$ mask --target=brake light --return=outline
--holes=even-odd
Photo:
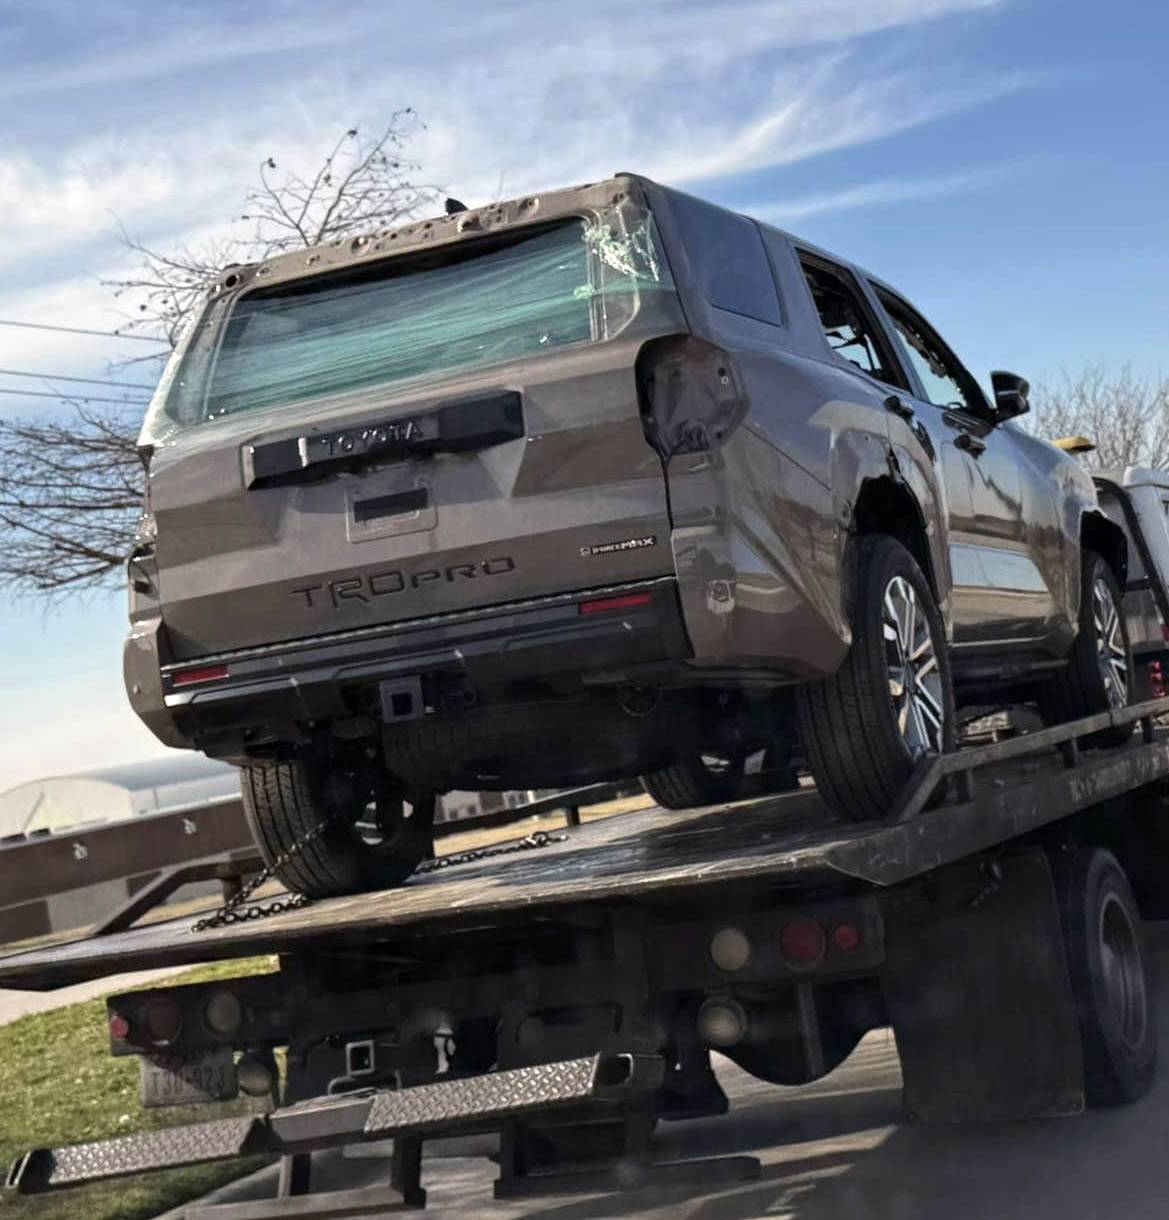
[[[172,682],[174,686],[183,686],[225,679],[230,674],[227,665],[213,665],[176,671],[172,676]]]
[[[579,604],[579,614],[588,615],[635,608],[650,604],[652,600],[652,593],[647,591],[584,602]]]
[[[837,948],[843,952],[852,952],[860,946],[862,938],[860,930],[856,925],[849,923],[842,923],[836,927],[833,933],[833,941]]]
[[[143,1022],[152,1042],[157,1045],[166,1045],[174,1042],[182,1029],[182,1014],[178,1005],[172,998],[160,997],[152,1000],[147,1004],[142,1014]]]
[[[824,957],[827,948],[825,932],[820,924],[810,917],[799,916],[785,922],[780,931],[779,944],[781,954],[787,963],[795,967],[805,968],[815,965]]]
[[[1163,698],[1166,694],[1166,675],[1161,661],[1155,660],[1148,664],[1150,683],[1150,693],[1153,698]]]

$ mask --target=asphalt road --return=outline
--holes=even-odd
[[[659,1160],[749,1153],[762,1159],[761,1179],[704,1193],[686,1189],[631,1192],[621,1195],[544,1198],[520,1203],[491,1201],[495,1166],[484,1157],[465,1155],[486,1146],[453,1141],[431,1146],[424,1168],[429,1214],[448,1220],[596,1220],[606,1217],[644,1216],[660,1220],[969,1220],[1163,1220],[1169,1210],[1169,942],[1160,928],[1153,961],[1160,1004],[1161,1045],[1165,1061],[1153,1094],[1136,1105],[1073,1118],[958,1128],[923,1128],[906,1125],[901,1112],[899,1063],[891,1031],[871,1033],[848,1061],[828,1078],[799,1091],[760,1083],[723,1060],[716,1067],[732,1101],[732,1112],[724,1118],[661,1126],[654,1142]],[[384,1180],[385,1161],[332,1154],[319,1160],[321,1186],[358,1186]]]

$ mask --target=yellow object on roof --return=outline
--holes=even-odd
[[[1052,443],[1057,447],[1069,453],[1083,453],[1090,452],[1096,449],[1096,444],[1090,439],[1080,435],[1055,439]]]

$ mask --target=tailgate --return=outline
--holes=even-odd
[[[151,501],[158,528],[159,587],[171,648],[180,659],[672,573],[666,488],[660,461],[644,437],[633,368],[640,342],[630,340],[551,354],[527,368],[527,381],[494,373],[420,397],[401,397],[310,428],[282,428],[241,438],[238,433],[184,455],[179,447],[158,456],[151,478]]]
[[[647,339],[685,330],[684,318],[649,215],[626,191],[596,211],[571,200],[571,212],[490,234],[491,217],[474,217],[469,237],[389,257],[337,254],[342,264],[326,273],[261,267],[232,274],[233,293],[212,302],[147,420],[168,430],[153,459],[150,486],[163,621],[176,660],[671,574],[666,487],[662,467],[642,428],[634,367]]]

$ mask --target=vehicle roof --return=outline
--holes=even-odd
[[[1169,490],[1169,471],[1153,468],[1129,466],[1122,469],[1117,467],[1099,469],[1093,473],[1126,487],[1151,486],[1161,489]]]
[[[371,262],[408,250],[439,246],[465,238],[471,239],[520,225],[569,216],[583,208],[600,208],[622,202],[646,180],[635,174],[619,174],[602,181],[537,192],[459,212],[423,218],[348,239],[284,253],[253,264],[235,265],[223,269],[213,290],[234,292],[246,287],[261,287]]]
[[[689,195],[713,207],[740,214],[807,251],[842,265],[894,292],[898,291],[846,257],[822,248],[786,230],[707,199],[670,187],[636,172],[619,171],[607,179],[528,194],[451,214],[426,217],[350,239],[280,254],[257,263],[227,266],[219,277],[216,289],[234,291],[242,287],[274,284],[312,274],[354,266],[406,250],[437,245],[522,224],[569,215],[580,209],[611,205],[629,196],[631,184],[637,193],[647,188],[674,195]]]

